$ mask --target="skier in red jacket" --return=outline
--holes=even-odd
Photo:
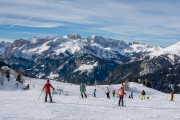
[[[118,89],[119,101],[118,105],[120,106],[120,102],[122,101],[122,106],[124,106],[123,102],[124,104],[123,98],[126,93],[125,92],[123,86],[122,86]]]
[[[54,91],[54,88],[50,83],[48,79],[45,85],[44,84],[43,91],[44,89],[46,94],[45,97],[45,102],[47,102],[47,97],[49,93],[50,101],[51,103],[52,101],[52,99],[50,89],[51,87]]]

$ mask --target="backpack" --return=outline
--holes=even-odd
[[[123,89],[120,89],[118,92],[119,95],[123,95]]]

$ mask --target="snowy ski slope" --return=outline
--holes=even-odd
[[[56,103],[44,103],[44,94],[43,92],[38,101],[38,98],[42,89],[42,87],[46,80],[25,78],[26,80],[25,84],[30,84],[30,90],[26,91],[21,90],[22,85],[20,89],[16,89],[12,88],[12,87],[15,82],[14,80],[9,81],[11,82],[6,81],[4,87],[0,86],[0,120],[156,120],[180,120],[180,95],[175,95],[175,101],[168,101],[167,99],[168,95],[149,88],[147,88],[139,84],[134,83],[130,83],[130,88],[134,93],[134,99],[129,99],[127,96],[131,93],[128,91],[126,91],[127,94],[125,100],[125,107],[121,107],[117,106],[118,102],[118,99],[112,98],[112,94],[110,100],[106,98],[104,90],[104,86],[97,86],[97,98],[92,97],[94,86],[88,86],[87,89],[88,98],[83,100],[80,96],[79,85],[72,85],[67,83],[63,83],[55,81],[51,81],[52,85],[56,88],[63,89],[64,92],[60,94],[53,94],[53,99]],[[139,99],[140,94],[143,88],[150,97],[150,99],[143,100]],[[110,87],[111,91],[114,89],[118,89],[119,85],[112,85],[108,87]]]

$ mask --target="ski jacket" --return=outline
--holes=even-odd
[[[45,91],[46,92],[50,92],[50,88],[52,88],[54,91],[54,87],[48,82],[47,81],[43,88]]]
[[[95,88],[93,94],[96,94],[96,90]]]
[[[16,79],[18,81],[22,80],[21,79],[21,75],[19,74]]]
[[[81,92],[85,92],[86,91],[86,87],[85,84],[82,83],[80,86],[80,90]]]
[[[172,93],[174,92],[171,92],[171,96],[172,98],[174,94]]]
[[[112,94],[115,94],[115,90],[113,90]]]
[[[142,94],[142,95],[146,95],[145,91],[143,89]]]
[[[126,94],[123,87],[122,87],[118,89],[118,93],[119,97],[122,97]]]

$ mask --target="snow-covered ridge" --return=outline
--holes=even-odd
[[[95,36],[95,35],[85,38],[81,38],[81,36],[77,34],[72,34],[62,37],[52,37],[38,38],[34,37],[34,38],[27,40],[30,42],[24,42],[28,45],[21,45],[21,47],[15,46],[14,46],[13,50],[17,50],[22,51],[24,50],[29,53],[30,57],[31,56],[34,54],[41,54],[44,52],[48,51],[52,51],[54,55],[55,54],[58,55],[62,53],[64,54],[66,51],[70,53],[70,54],[74,54],[78,52],[91,54],[101,58],[109,59],[116,58],[116,60],[119,56],[120,55],[126,55],[126,53],[138,53],[143,52],[143,53],[147,52],[150,53],[156,51],[158,51],[162,49],[161,47],[155,47],[143,44],[132,44],[130,45],[121,40],[116,40],[108,38],[104,38],[99,36]],[[21,42],[15,42],[19,44]]]
[[[132,48],[128,51],[128,49],[127,52],[130,52],[128,53],[133,52],[138,52],[136,53],[142,52],[146,52],[150,53],[158,51],[163,50],[163,48],[159,46],[153,46],[145,44],[138,43],[136,42],[132,42],[134,43],[130,43],[130,48]]]
[[[97,62],[93,64],[80,64],[82,65],[78,67],[74,72],[81,71],[81,73],[80,74],[84,72],[85,71],[87,71],[88,74],[92,71],[94,67],[98,66],[98,62]]]
[[[162,56],[167,56],[167,58],[173,63],[171,64],[175,64],[175,60],[176,61],[180,63],[180,41],[178,42],[177,43],[173,45],[163,49],[159,51],[152,52],[150,55],[151,58]]]
[[[0,55],[4,54],[6,48],[10,46],[11,44],[12,43],[2,41],[1,43],[0,41]]]
[[[173,45],[163,49],[159,51],[156,51],[150,54],[151,56],[155,56],[166,55],[175,55],[180,56],[180,41],[178,42],[177,43]]]

